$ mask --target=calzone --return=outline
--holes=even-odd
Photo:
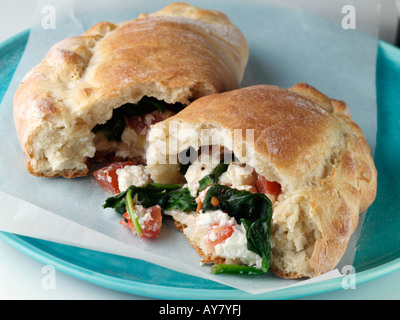
[[[190,210],[165,210],[165,214],[173,217],[175,225],[182,231],[192,245],[202,257],[202,262],[218,265],[214,272],[254,274],[271,270],[280,277],[289,278],[314,277],[334,269],[347,248],[349,240],[359,221],[359,214],[368,208],[375,199],[377,184],[377,173],[369,146],[361,129],[353,120],[346,102],[331,99],[306,83],[300,83],[289,89],[284,89],[276,86],[258,85],[200,98],[178,114],[152,126],[148,136],[147,169],[153,181],[160,184],[180,184],[185,190],[178,204],[181,208],[191,199],[196,199]],[[171,199],[176,202],[176,192]]]
[[[149,126],[163,120],[178,112],[191,102],[203,96],[238,88],[248,59],[248,45],[242,32],[221,12],[203,9],[180,3],[174,3],[152,14],[141,14],[136,20],[119,23],[99,22],[82,35],[68,38],[54,45],[41,62],[26,74],[16,92],[14,100],[14,116],[16,129],[26,161],[26,169],[35,176],[54,177],[61,176],[70,178],[87,175],[91,161],[108,159],[129,159],[137,163],[144,163],[146,136]]]

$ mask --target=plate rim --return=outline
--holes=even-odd
[[[166,286],[150,284],[143,284],[142,282],[119,278],[108,275],[75,265],[69,262],[40,249],[25,239],[29,239],[29,237],[0,231],[0,239],[31,258],[46,265],[51,264],[56,270],[86,282],[113,290],[150,298],[174,300],[211,300],[218,299],[239,300],[291,299],[300,298],[334,291],[344,289],[342,284],[343,278],[341,277],[331,279],[298,287],[291,287],[254,295],[234,288],[216,289],[178,288],[171,286]],[[400,269],[400,257],[391,261],[370,269],[360,272],[355,272],[356,280],[356,286],[389,274]],[[83,249],[89,252],[94,250]],[[173,290],[173,296],[171,296],[171,290]],[[51,244],[51,241],[44,241]]]
[[[342,282],[342,277],[327,280],[298,287],[290,287],[254,295],[228,286],[223,289],[212,289],[180,288],[169,286],[149,284],[144,284],[140,281],[118,278],[75,265],[37,247],[25,239],[29,239],[29,237],[0,231],[0,239],[31,258],[44,264],[51,264],[55,266],[57,270],[76,278],[108,289],[151,298],[175,300],[173,299],[191,300],[208,299],[206,300],[219,299],[240,299],[244,300],[249,299],[253,300],[264,299],[291,299],[316,295],[343,289]],[[393,260],[363,271],[355,273],[357,285],[382,277],[400,269],[400,257]],[[15,35],[0,43],[0,52],[3,52],[22,41],[29,41],[30,29],[27,29]],[[395,50],[400,52],[398,48],[380,39],[377,43],[390,50]],[[51,244],[53,242],[45,241]],[[7,86],[11,83],[11,79]]]

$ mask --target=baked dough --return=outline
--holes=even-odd
[[[14,116],[17,133],[26,159],[26,168],[32,175],[50,177],[64,176],[69,178],[88,174],[88,160],[94,157],[96,149],[93,143],[94,135],[91,130],[98,124],[103,124],[112,117],[113,110],[127,103],[135,104],[144,96],[150,96],[166,102],[187,104],[191,101],[206,95],[238,88],[248,59],[248,47],[245,37],[237,27],[231,23],[226,15],[220,12],[202,9],[181,3],[174,3],[159,11],[151,14],[142,14],[136,20],[115,24],[107,22],[99,22],[82,35],[69,38],[53,46],[44,59],[23,78],[14,98]]]
[[[273,213],[271,225],[271,241],[272,251],[271,270],[280,277],[288,278],[315,277],[333,269],[338,263],[346,249],[350,237],[358,224],[359,216],[374,201],[377,185],[377,174],[368,143],[358,125],[353,121],[346,103],[329,98],[314,88],[301,82],[288,90],[274,86],[260,85],[207,96],[194,102],[180,113],[152,127],[148,136],[147,167],[153,180],[159,183],[186,183],[179,169],[177,155],[191,146],[195,148],[215,144],[215,137],[222,137],[221,145],[232,151],[241,163],[252,165],[256,172],[270,181],[276,181],[281,185],[282,193],[273,204]],[[184,232],[189,241],[203,257],[205,262],[220,263],[225,260],[211,252],[203,253],[198,241],[201,236],[185,232],[190,223],[187,216],[175,214],[176,226]],[[253,129],[254,139],[250,137]],[[241,130],[234,136],[236,129]]]

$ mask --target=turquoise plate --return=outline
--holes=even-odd
[[[253,295],[213,282],[160,267],[144,261],[79,248],[12,234],[1,232],[0,238],[29,256],[45,264],[51,264],[59,271],[96,285],[115,290],[142,296],[163,299],[290,299],[342,289],[342,279],[332,279],[296,288],[289,288],[257,295]],[[378,99],[378,133],[375,159],[379,174],[377,199],[368,212],[360,238],[354,265],[357,272],[357,285],[375,279],[400,269],[400,216],[398,212],[400,208],[400,183],[399,174],[400,152],[400,49],[380,41],[378,51],[377,83]],[[0,44],[0,103],[24,50],[29,34],[29,29]]]

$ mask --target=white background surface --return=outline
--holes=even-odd
[[[0,240],[0,299],[5,300],[18,299],[48,299],[126,299],[132,300],[145,298],[110,290],[99,287],[56,271],[56,288],[47,290],[41,283],[46,275],[42,272],[44,265],[25,255],[6,243]],[[356,285],[356,289],[343,290],[309,297],[305,299],[400,299],[400,270],[373,281]],[[29,28],[32,24],[37,0],[0,0],[0,43],[18,33]],[[380,38],[388,42],[393,43],[396,35],[397,19],[396,7],[393,0],[383,0]]]

